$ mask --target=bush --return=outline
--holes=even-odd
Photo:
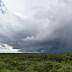
[[[37,63],[39,64],[34,64],[33,67],[34,67],[34,71],[41,72],[43,72],[44,68],[44,64],[42,63]]]
[[[16,69],[20,71],[23,71],[28,67],[26,66],[21,65],[16,68]]]
[[[49,57],[47,55],[43,54],[43,56],[42,54],[40,58],[43,59],[47,59]]]
[[[47,72],[53,68],[53,62],[49,61],[48,61],[45,63],[44,70]]]
[[[48,72],[58,72],[58,70],[54,68],[55,69],[53,69]]]
[[[72,66],[69,64],[64,64],[66,65],[62,65],[62,66],[59,70],[58,68],[58,72],[72,72]]]
[[[15,70],[10,70],[10,72],[21,72],[23,71]]]
[[[60,63],[55,62],[54,64],[54,68],[59,69],[61,67]]]
[[[13,59],[7,58],[6,57],[3,61],[6,63],[10,63],[12,60]]]
[[[7,66],[2,60],[0,63],[0,69],[3,69],[7,67]]]
[[[72,54],[70,52],[66,52],[66,55],[69,56]]]
[[[10,70],[5,69],[1,69],[0,72],[10,72]]]
[[[57,56],[55,60],[58,62],[58,61],[61,62],[62,61],[62,57],[61,56]]]
[[[9,64],[13,66],[18,66],[20,64],[18,62],[14,61],[13,61]]]
[[[14,66],[18,66],[19,64],[19,62],[17,61],[12,60],[12,59],[7,58],[3,60],[5,61],[4,62],[7,64]]]

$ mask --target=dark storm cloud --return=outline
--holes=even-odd
[[[32,42],[32,43],[30,42],[29,43],[31,43],[31,44],[27,44],[27,45],[22,47],[23,48],[21,51],[23,52],[26,49],[26,51],[30,51],[30,52],[37,51],[37,52],[41,52],[41,53],[64,53],[68,51],[70,52],[72,52],[72,31],[71,31],[72,24],[71,23],[67,25],[65,25],[63,28],[58,29],[53,33],[53,36],[55,36],[56,38],[49,40],[48,39],[40,42],[39,41],[34,43]],[[24,49],[24,48],[26,48]],[[21,45],[21,44],[20,44]]]
[[[62,28],[56,30],[53,34],[53,36],[58,37],[47,41],[46,41],[35,44],[35,47],[39,48],[37,47],[41,48],[39,50],[37,50],[41,52],[41,50],[44,50],[44,52],[49,53],[63,53],[68,52],[66,51],[72,52],[72,22],[67,22],[70,23],[66,25]],[[42,46],[42,48],[38,47],[40,46]]]

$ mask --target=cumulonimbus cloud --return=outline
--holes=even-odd
[[[58,41],[59,44],[60,41],[60,39],[58,39],[59,41],[55,40],[58,38],[66,39],[63,41],[61,42],[63,42],[67,39],[64,38],[66,34],[66,38],[68,38],[68,37],[67,33],[71,34],[71,30],[72,16],[72,12],[71,8],[72,6],[72,2],[67,1],[69,2],[67,3],[66,1],[62,0],[60,1],[62,2],[59,2],[55,7],[53,4],[49,10],[45,10],[41,9],[42,10],[37,10],[35,14],[30,18],[24,19],[10,12],[9,11],[6,15],[2,15],[2,13],[0,13],[0,39],[1,39],[0,41],[3,43],[5,43],[12,46],[12,47],[17,49],[17,48],[24,52],[37,51],[37,52],[39,51],[46,52],[46,49],[49,53],[49,51],[51,52],[56,52],[54,51],[50,51],[54,49],[51,47],[55,47],[55,45]],[[64,50],[62,48],[60,49],[58,49],[58,51],[61,50],[60,51]],[[67,40],[68,42],[66,45],[69,43],[69,40]],[[11,43],[12,42],[16,44],[11,44]],[[55,43],[55,44],[53,43],[54,41]],[[66,49],[68,49],[67,46]]]

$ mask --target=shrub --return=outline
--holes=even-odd
[[[62,66],[59,70],[58,68],[58,72],[72,72],[72,66],[69,64],[64,64],[66,65],[62,65]]]
[[[10,72],[20,72],[22,71],[16,70],[10,70]]]
[[[34,68],[34,71],[41,72],[43,72],[45,64],[44,66],[44,64],[39,62],[38,65],[36,62],[33,66]]]
[[[55,69],[53,69],[48,72],[58,72],[58,70],[54,68]]]
[[[43,59],[47,59],[49,57],[47,55],[43,54],[43,56],[42,54],[40,58]]]
[[[55,62],[53,65],[54,65],[54,68],[59,69],[61,67],[60,63]]]
[[[0,63],[0,69],[3,69],[7,67],[7,66],[2,60]]]
[[[72,54],[70,52],[66,52],[67,57],[68,56]]]
[[[44,70],[47,72],[53,68],[53,62],[49,61],[48,61],[45,63]]]
[[[0,72],[10,72],[10,70],[2,69],[1,68]]]
[[[10,65],[15,66],[19,65],[19,62],[17,61],[12,60],[12,59],[7,58],[5,59],[4,60],[5,63]]]
[[[28,67],[26,66],[21,65],[16,68],[16,69],[20,71],[23,71]]]

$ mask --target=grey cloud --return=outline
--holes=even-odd
[[[34,18],[39,20],[48,19],[48,14],[47,16],[48,12],[43,9],[44,10],[41,10],[37,11],[35,15],[33,16]]]
[[[47,13],[51,15],[47,18],[50,20],[50,23],[48,23],[52,25],[49,25],[48,29],[46,31],[49,31],[45,33],[47,34],[44,33],[43,31],[39,38],[45,34],[46,36],[45,37],[42,41],[41,39],[40,44],[39,41],[38,41],[34,44],[31,46],[28,47],[32,47],[35,49],[32,49],[38,51],[42,52],[40,51],[46,52],[50,52],[50,53],[54,52],[58,52],[62,53],[63,52],[70,51],[71,53],[72,49],[71,50],[72,46],[71,42],[72,43],[71,41],[72,41],[71,38],[72,40],[72,32],[71,34],[72,28],[71,29],[72,25],[72,19],[71,14],[72,16],[72,10],[70,9],[71,7],[70,5],[68,9],[66,5],[64,7],[60,7],[59,5],[58,10],[56,6],[55,9],[56,11],[57,9],[57,12],[52,10],[52,13],[50,9],[50,11],[46,11],[50,13]],[[36,17],[34,16],[36,20],[36,18],[39,19]],[[51,34],[48,33],[50,31]],[[36,44],[37,42],[38,44],[37,46]],[[40,12],[38,15],[39,17]],[[46,17],[44,14],[43,15]],[[37,16],[37,14],[35,15]],[[46,15],[46,12],[45,13]],[[42,42],[43,41],[45,42]]]
[[[46,11],[44,10],[38,10],[35,14],[30,20],[30,18],[28,19],[23,19],[17,16],[15,16],[18,25],[14,26],[13,24],[13,26],[8,24],[9,25],[4,25],[0,23],[1,27],[0,28],[0,39],[2,39],[2,41],[0,42],[5,43],[6,43],[11,46],[14,48],[12,49],[22,49],[19,51],[24,52],[33,52],[37,51],[35,52],[50,53],[62,53],[68,51],[70,51],[71,53],[72,49],[72,31],[71,33],[72,29],[72,12],[71,7],[72,7],[70,4],[68,7],[68,4],[65,4],[65,6],[60,6],[62,5],[55,6],[50,9]],[[60,2],[63,3],[63,2],[64,1]]]
[[[45,10],[45,8],[40,6],[41,7],[37,6],[35,7],[33,7],[32,10],[34,11],[37,10],[35,11]]]

